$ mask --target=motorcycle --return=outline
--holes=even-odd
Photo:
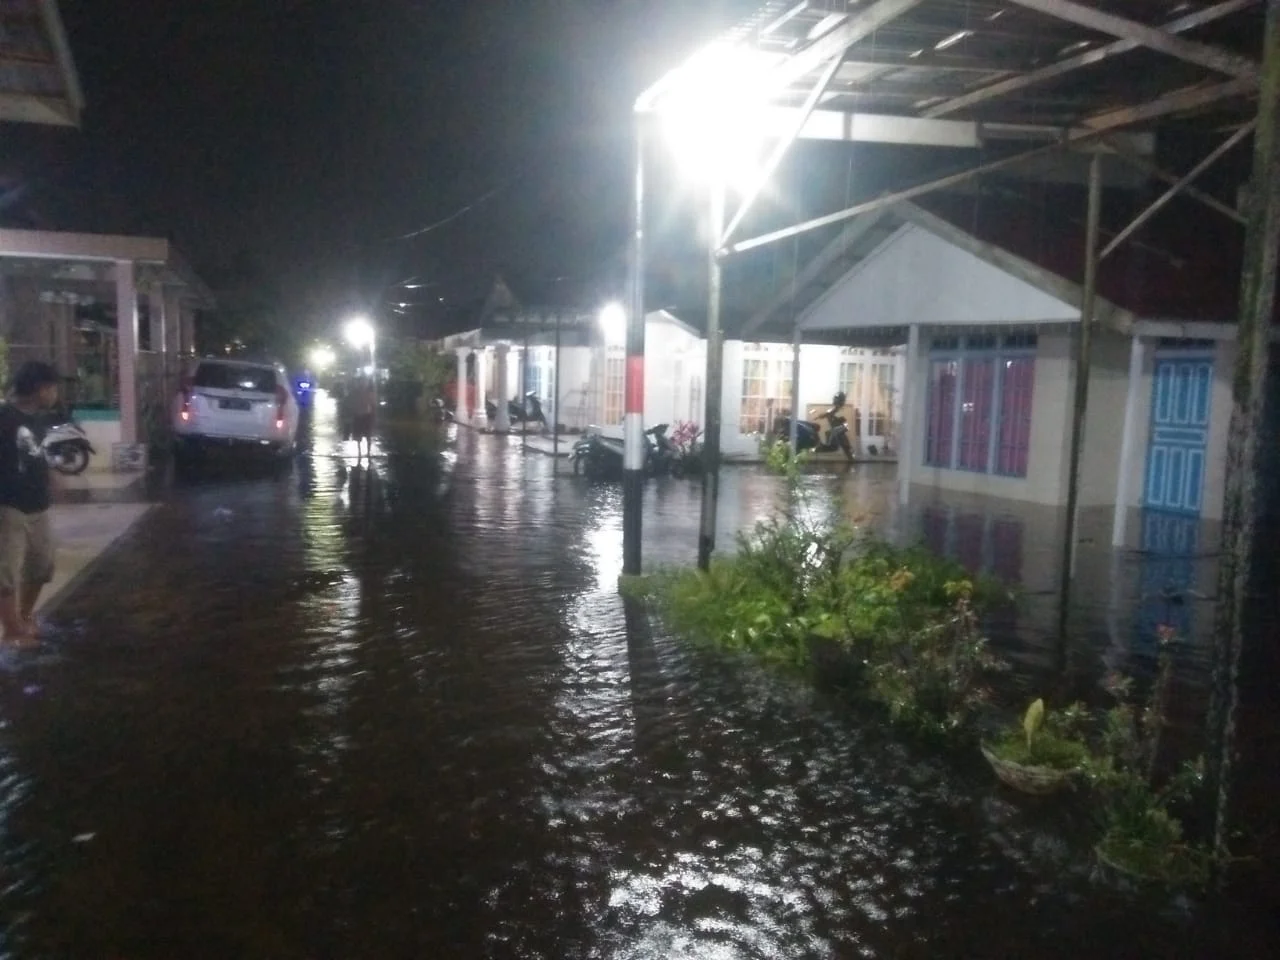
[[[570,460],[574,473],[585,475],[588,479],[622,478],[624,442],[594,434],[590,434],[575,442],[570,454]],[[646,445],[645,471],[648,476],[673,473],[677,452],[667,435],[668,424],[660,424],[645,431],[644,438]]]
[[[847,420],[838,412],[846,405],[846,395],[842,392],[833,397],[832,406],[821,416],[828,424],[827,436],[823,439],[820,423],[802,420],[797,423],[796,440],[796,453],[807,450],[819,453],[842,451],[849,463],[853,462],[854,458]],[[791,435],[791,418],[783,416],[776,421],[775,434],[780,441],[789,443]]]
[[[74,476],[83,472],[89,464],[90,457],[96,452],[81,424],[75,419],[69,409],[48,428],[42,447],[45,457],[52,468],[65,475]]]
[[[529,391],[522,402],[515,399],[508,401],[508,412],[509,420],[513,423],[533,424],[538,422],[544,431],[549,427],[547,423],[540,400],[534,391]],[[497,407],[494,401],[486,400],[486,416],[491,421],[496,420],[497,414]]]

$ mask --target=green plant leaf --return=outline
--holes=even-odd
[[[1027,745],[1029,751],[1036,734],[1044,723],[1045,715],[1045,707],[1043,699],[1039,698],[1030,704],[1023,718],[1023,728],[1026,735]]]

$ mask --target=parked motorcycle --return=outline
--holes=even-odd
[[[438,397],[431,401],[431,416],[433,421],[437,423],[445,423],[454,420],[454,412],[444,398]]]
[[[796,452],[808,450],[820,453],[842,451],[850,463],[854,458],[847,420],[838,412],[846,405],[847,397],[842,391],[833,397],[832,406],[820,418],[828,423],[828,434],[823,438],[820,424],[813,421],[799,421],[797,425]],[[776,421],[775,434],[779,440],[790,443],[792,418],[783,416]]]
[[[509,420],[513,423],[540,424],[544,431],[549,428],[539,399],[535,392],[531,391],[524,396],[523,403],[516,399],[508,400],[508,412]],[[496,420],[497,414],[497,406],[494,401],[486,400],[486,416],[491,421]]]
[[[96,452],[82,426],[68,409],[48,428],[43,444],[45,458],[52,468],[65,475],[72,476],[82,473],[88,467],[90,458]]]
[[[623,473],[623,441],[590,433],[576,442],[570,454],[570,461],[575,474],[581,474],[590,479],[619,479]],[[647,449],[645,471],[647,475],[660,475],[674,472],[673,466],[677,458],[677,450],[666,435],[668,424],[660,424],[645,431],[644,437]]]

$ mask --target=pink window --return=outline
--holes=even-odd
[[[1001,361],[1003,366],[1000,389],[1000,412],[996,472],[1006,476],[1025,477],[1027,472],[1032,416],[1032,398],[1034,386],[1034,357],[1006,358]]]
[[[995,370],[995,360],[991,358],[965,359],[963,366],[962,393],[959,426],[959,446],[957,464],[958,469],[988,472],[992,423],[992,405]]]
[[[928,395],[925,463],[932,466],[951,467],[952,458],[957,370],[957,362],[953,360],[937,360],[931,362]]]

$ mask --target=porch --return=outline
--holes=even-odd
[[[64,377],[64,399],[73,405],[98,453],[90,462],[91,471],[139,464],[139,446],[165,436],[167,402],[178,384],[183,358],[194,355],[195,313],[212,305],[212,295],[166,239],[10,229],[0,231],[0,335],[6,346],[8,373],[30,359],[52,363]]]

